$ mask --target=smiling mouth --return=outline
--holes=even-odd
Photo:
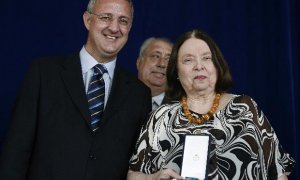
[[[109,39],[113,39],[114,40],[118,38],[116,37],[107,35],[105,36]]]
[[[164,78],[165,77],[165,73],[157,72],[151,72],[153,73],[155,77]]]
[[[159,74],[165,76],[165,73],[161,72],[152,72],[155,74]]]
[[[204,76],[200,75],[202,76],[197,76],[193,79],[201,80],[206,79],[206,76]]]

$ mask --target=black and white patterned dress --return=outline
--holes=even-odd
[[[165,104],[152,113],[150,119],[143,127],[137,143],[135,151],[130,161],[130,169],[134,171],[139,171],[148,174],[154,173],[164,168],[169,168],[174,169],[179,175],[182,160],[183,146],[184,138],[186,134],[203,134],[211,136],[210,155],[208,163],[208,179],[257,179],[261,180],[270,179],[274,179],[283,174],[289,174],[293,168],[295,162],[288,154],[283,151],[281,146],[273,129],[266,118],[253,99],[248,96],[242,95],[234,95],[228,104],[214,115],[208,122],[199,125],[189,122],[183,114],[181,104],[177,102],[170,104]],[[193,113],[196,117],[200,114]]]

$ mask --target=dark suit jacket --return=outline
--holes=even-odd
[[[90,116],[83,82],[79,54],[73,56],[52,58],[36,61],[31,65],[24,81],[16,103],[10,128],[8,132],[6,141],[3,145],[0,161],[0,180],[92,180],[125,179],[128,168],[128,162],[137,138],[141,124],[147,119],[148,114],[151,110],[151,97],[149,89],[134,77],[116,67],[111,91],[99,129],[94,134],[90,129],[89,124]]]

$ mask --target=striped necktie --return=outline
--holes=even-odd
[[[99,64],[98,64],[93,67],[94,72],[88,87],[87,95],[89,108],[91,115],[91,120],[90,125],[92,130],[94,131],[98,129],[100,121],[101,120],[104,108],[105,92],[105,83],[103,78],[103,74],[108,72],[107,71],[106,69],[103,65]]]

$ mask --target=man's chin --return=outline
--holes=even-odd
[[[119,50],[117,49],[105,49],[103,52],[103,54],[107,57],[114,57],[112,58],[116,57],[119,52]]]
[[[159,87],[164,87],[166,82],[164,81],[157,81],[153,82],[152,80],[151,84],[152,86]]]

